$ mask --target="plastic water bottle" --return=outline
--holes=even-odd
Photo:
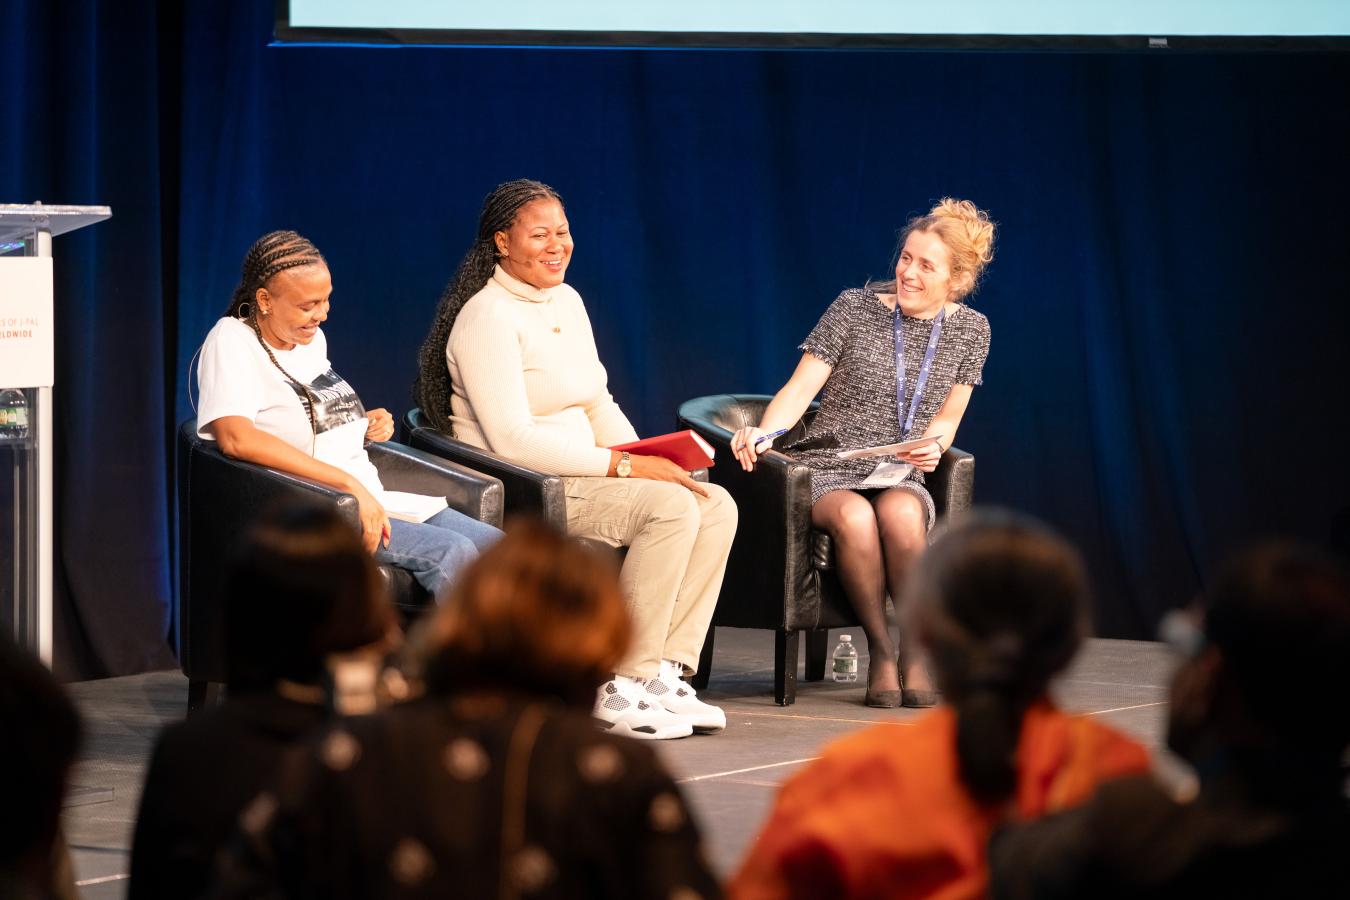
[[[858,655],[850,634],[841,635],[832,655],[832,677],[835,682],[848,683],[856,682],[858,678]]]
[[[26,397],[22,391],[15,389],[0,390],[0,439],[19,441],[25,440],[29,434],[28,404]]]

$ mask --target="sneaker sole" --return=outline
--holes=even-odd
[[[595,717],[596,722],[604,729],[613,734],[623,735],[637,740],[667,740],[678,739],[690,736],[693,732],[692,726],[686,725],[673,725],[651,730],[642,730],[633,728],[623,721],[611,722]]]
[[[714,718],[699,718],[700,712],[684,712],[667,707],[667,711],[682,718],[689,723],[695,733],[711,733],[724,730],[726,726],[726,720],[724,715]]]

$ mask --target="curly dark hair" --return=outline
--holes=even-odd
[[[485,197],[480,213],[476,237],[441,296],[431,326],[419,352],[419,373],[413,388],[413,399],[429,423],[441,430],[449,431],[451,384],[445,356],[447,343],[456,318],[466,302],[485,286],[491,277],[500,255],[494,240],[495,233],[509,230],[521,208],[535,200],[550,199],[562,204],[562,198],[552,187],[534,180],[518,179],[500,184]]]
[[[601,552],[578,538],[570,537],[541,520],[523,516],[507,522],[505,535],[460,575],[450,596],[427,618],[412,642],[413,671],[422,676],[430,694],[449,694],[463,691],[513,689],[535,696],[551,696],[576,709],[590,711],[598,687],[610,677],[629,644],[631,630],[613,554]]]

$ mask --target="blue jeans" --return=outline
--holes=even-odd
[[[375,560],[409,571],[424,588],[440,601],[447,587],[461,570],[502,536],[502,531],[451,509],[446,509],[433,516],[424,523],[418,524],[390,518],[391,535],[388,547],[380,547],[375,554]]]

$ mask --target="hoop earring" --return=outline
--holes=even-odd
[[[248,320],[251,316],[251,306],[247,301],[240,304],[236,311],[236,318],[240,320]]]

